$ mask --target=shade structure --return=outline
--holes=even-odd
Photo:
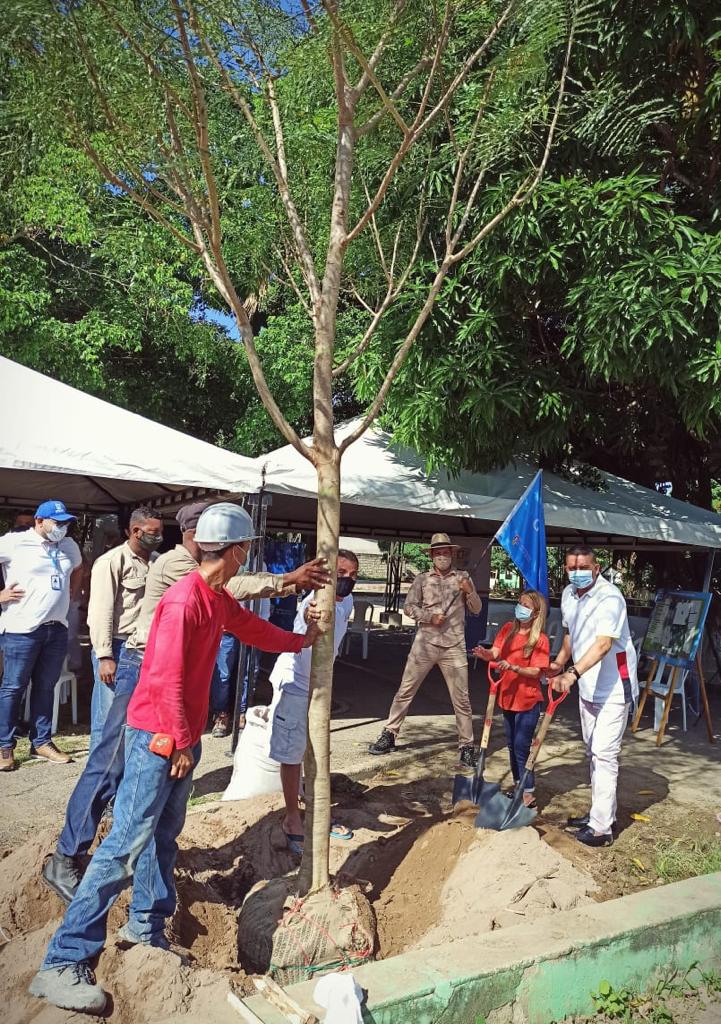
[[[75,511],[114,511],[120,506],[152,501],[170,506],[207,492],[245,492],[259,489],[260,471],[256,461],[230,452],[157,423],[68,386],[0,356],[0,501],[7,506],[34,505],[50,497],[63,500]]]
[[[521,459],[513,466],[489,473],[463,472],[454,478],[442,470],[427,474],[424,459],[411,449],[393,445],[389,434],[373,427],[349,447],[342,459],[342,503],[341,528],[345,534],[423,538],[438,530],[465,536],[492,536],[534,476],[538,467]],[[567,544],[579,540],[601,545],[655,547],[671,544],[692,548],[721,548],[721,517],[705,509],[683,502],[608,473],[599,473],[604,487],[597,491],[549,472],[544,472],[544,506],[548,541]],[[317,487],[314,467],[289,445],[257,459],[265,468],[266,487],[275,494],[269,520],[276,526],[314,530]],[[336,434],[339,442],[358,424],[356,419],[338,427]]]

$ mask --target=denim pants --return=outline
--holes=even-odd
[[[105,945],[108,913],[120,893],[132,879],[133,885],[128,927],[133,937],[142,942],[151,943],[163,936],[166,919],[174,913],[176,906],[174,870],[177,853],[177,840],[185,821],[187,802],[192,790],[192,770],[183,780],[170,777],[170,761],[148,750],[153,733],[127,726],[125,738],[125,771],[116,796],[112,830],[96,851],[60,926],[51,940],[41,970],[91,960]],[[199,743],[193,751],[196,765],[202,752]]]
[[[91,700],[91,718],[90,753],[101,739],[104,725],[113,702],[117,683],[117,668],[116,672],[116,681],[109,684],[103,683],[99,676],[99,661],[93,649],[91,655],[94,678],[94,683]],[[113,637],[112,644],[112,656],[117,666],[126,641]]]
[[[68,630],[64,625],[56,622],[41,625],[30,633],[4,633],[3,638],[4,668],[2,683],[0,687],[0,748],[14,748],[16,733],[22,702],[28,685],[32,683],[30,703],[30,721],[29,736],[33,747],[38,747],[50,742],[52,735],[52,716],[55,686],[60,676],[68,645]]]
[[[542,709],[542,701],[527,711],[503,711],[505,731],[510,757],[510,764],[514,781],[518,783],[523,775],[526,763],[529,755],[534,734]],[[524,791],[532,791],[535,787],[535,775],[532,771],[527,777],[524,787]]]
[[[240,646],[240,642],[233,634],[223,633],[211,683],[210,708],[214,716],[223,712],[231,713],[233,709],[234,688],[237,671]],[[250,648],[246,665],[246,670],[243,681],[239,713],[244,715],[253,696],[249,691],[251,669],[259,662],[260,652],[257,648]]]
[[[143,654],[137,650],[124,648],[117,663],[114,697],[99,742],[92,747],[86,764],[76,784],[67,806],[64,826],[56,848],[60,854],[73,857],[87,853],[92,845],[104,810],[116,794],[125,766],[124,744],[127,708],[139,678]]]

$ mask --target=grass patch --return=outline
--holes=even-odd
[[[701,836],[697,838],[680,837],[673,840],[666,840],[657,844],[655,850],[655,869],[658,876],[665,882],[673,882],[714,872],[721,871],[721,842],[716,836]]]
[[[188,807],[196,807],[208,803],[216,801],[221,798],[222,792],[220,791],[215,793],[211,793],[195,796],[192,792],[188,802]]]

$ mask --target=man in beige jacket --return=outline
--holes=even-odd
[[[377,755],[391,753],[395,747],[395,741],[415,695],[430,670],[437,665],[443,673],[454,709],[459,740],[459,761],[466,767],[474,767],[476,762],[472,722],[472,713],[468,691],[468,664],[465,639],[465,623],[466,609],[474,615],[481,611],[481,600],[468,573],[453,567],[454,552],[459,549],[445,533],[435,533],[429,546],[434,568],[415,577],[406,599],[403,612],[417,622],[418,628],[399,687],[392,704],[386,724],[378,740],[369,746],[369,752]]]
[[[99,742],[114,695],[117,665],[128,638],[134,631],[144,595],[151,555],[163,541],[163,522],[156,510],[142,506],[131,512],[127,541],[113,548],[98,558],[92,567],[87,619],[91,643],[91,657],[94,674],[94,684],[91,702],[91,725],[90,750]]]

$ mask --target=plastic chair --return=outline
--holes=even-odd
[[[366,660],[368,656],[368,640],[371,627],[374,607],[372,603],[362,600],[354,601],[353,617],[348,627],[344,642],[344,653],[349,654],[351,638],[355,634],[361,636],[362,652],[362,659]]]
[[[665,701],[667,697],[670,684],[670,677],[675,668],[662,661],[658,665],[652,684],[650,692],[655,697],[654,706],[654,732],[658,733],[663,715]],[[687,714],[685,684],[689,673],[689,669],[682,669],[677,676],[672,697],[681,696],[682,725],[683,731],[687,731]],[[668,676],[664,681],[664,676],[668,670]]]
[[[69,695],[71,702],[72,723],[76,725],[78,720],[77,701],[77,676],[67,668],[67,657],[63,663],[62,671],[55,686],[51,730],[54,735],[57,731],[60,703],[67,703]],[[29,684],[26,691],[24,718],[27,722],[30,717],[30,705],[32,684]]]

